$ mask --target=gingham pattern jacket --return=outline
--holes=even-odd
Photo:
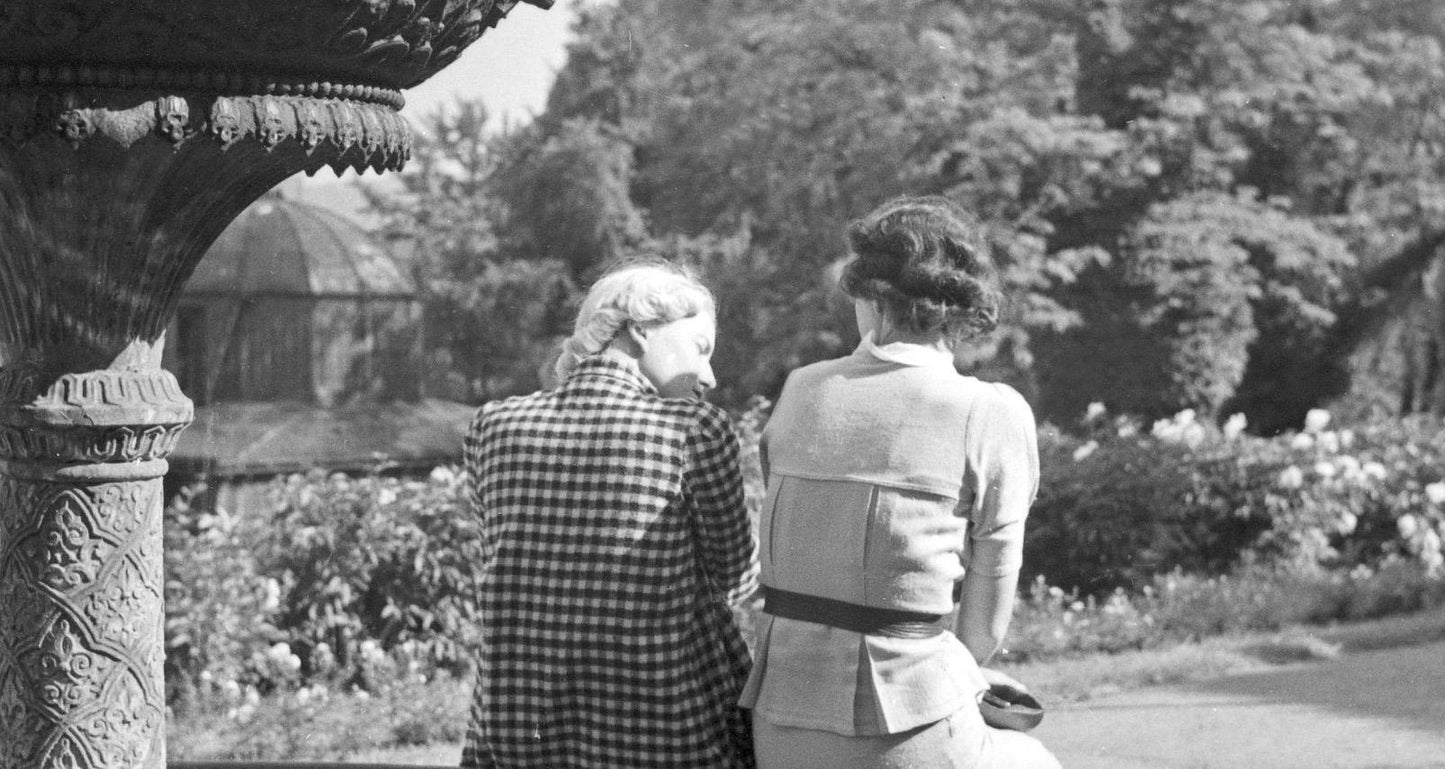
[[[474,508],[484,522],[486,553],[482,592],[483,628],[478,674],[462,766],[618,769],[752,767],[750,729],[736,703],[751,660],[729,607],[756,587],[756,558],[743,496],[737,441],[726,413],[702,401],[664,398],[634,370],[601,356],[582,361],[560,388],[490,403],[479,409],[466,437],[465,452]]]

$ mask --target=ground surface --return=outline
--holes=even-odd
[[[1297,664],[1190,685],[1145,689],[1052,708],[1035,733],[1056,753],[1066,769],[1425,769],[1445,769],[1445,643],[1437,643],[1376,651],[1348,653],[1335,660]]]

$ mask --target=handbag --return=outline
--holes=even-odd
[[[994,684],[982,694],[979,703],[979,708],[985,723],[992,727],[1020,731],[1027,731],[1034,728],[1043,720],[1044,708],[1037,698],[1025,691],[1005,684]]]

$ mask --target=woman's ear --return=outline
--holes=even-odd
[[[628,322],[626,327],[628,336],[636,346],[639,352],[645,352],[648,348],[648,329],[641,325],[633,322]]]

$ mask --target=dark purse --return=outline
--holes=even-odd
[[[995,684],[984,692],[979,702],[979,708],[985,723],[992,727],[1020,731],[1027,731],[1037,726],[1042,721],[1044,709],[1041,703],[1031,694],[1005,684]]]

